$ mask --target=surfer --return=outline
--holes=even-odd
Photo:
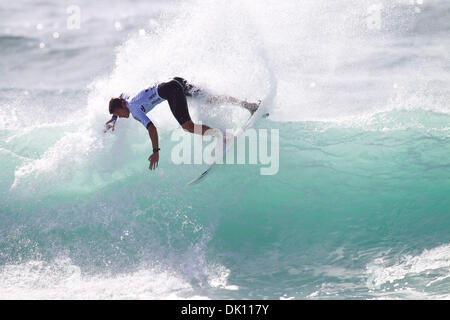
[[[167,100],[174,116],[184,130],[191,133],[197,133],[203,135],[221,135],[221,132],[206,125],[195,124],[190,118],[186,97],[193,97],[197,98],[204,97],[208,103],[229,103],[242,106],[251,113],[255,112],[258,107],[258,103],[250,103],[228,96],[223,95],[217,96],[206,93],[206,91],[188,83],[185,79],[175,76],[172,80],[154,85],[141,91],[136,95],[132,97],[123,93],[117,98],[112,98],[109,103],[109,113],[114,116],[106,123],[105,133],[110,129],[114,132],[114,127],[118,118],[128,118],[131,112],[134,119],[142,123],[149,133],[153,148],[153,152],[148,159],[150,163],[149,168],[151,170],[157,167],[159,160],[159,146],[157,129],[146,114],[162,101]]]

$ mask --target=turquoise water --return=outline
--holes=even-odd
[[[375,130],[343,127],[312,122],[283,124],[268,122],[258,123],[280,131],[280,170],[275,176],[260,176],[258,165],[221,165],[198,186],[185,186],[186,182],[200,171],[195,167],[171,166],[168,153],[162,153],[159,170],[153,174],[142,171],[147,154],[143,148],[127,159],[128,165],[113,172],[102,172],[100,167],[79,169],[69,178],[56,181],[54,185],[34,187],[35,182],[16,191],[5,188],[13,181],[11,172],[3,172],[2,223],[1,259],[3,265],[23,268],[34,277],[32,293],[37,283],[48,277],[45,289],[59,291],[77,269],[75,284],[90,292],[89,283],[99,276],[121,283],[117,276],[129,275],[135,281],[149,281],[140,271],[167,269],[188,287],[183,292],[164,283],[163,289],[183,297],[199,296],[213,298],[368,298],[387,297],[410,298],[447,297],[448,280],[449,206],[449,176],[447,115],[420,111],[390,113],[380,116],[398,122],[413,117],[421,121],[420,126],[398,129]],[[111,285],[111,297],[126,297],[125,293]],[[2,155],[5,166],[18,160],[12,156]],[[77,296],[77,290],[55,296]],[[421,127],[433,123],[433,130]],[[39,261],[37,266],[31,266],[29,261]],[[160,141],[171,142],[164,135]],[[23,283],[20,277],[12,281]]]
[[[150,14],[141,14],[146,3],[98,5],[111,13],[123,12],[114,19],[93,14],[99,10],[83,2],[80,6],[85,19],[80,31],[63,31],[65,8],[49,4],[36,21],[17,7],[9,7],[9,19],[0,19],[3,64],[0,94],[0,291],[0,298],[39,299],[388,299],[449,299],[450,281],[450,132],[448,32],[450,8],[443,0],[421,6],[420,12],[399,1],[386,1],[381,30],[364,30],[368,2],[350,2],[340,5],[308,0],[301,6],[293,2],[267,8],[255,2],[215,2],[208,5],[188,2],[197,9],[187,12],[180,3],[158,4]],[[187,186],[207,165],[174,164],[170,154],[176,143],[171,137],[177,126],[165,102],[149,114],[159,130],[161,151],[158,170],[149,172],[147,159],[151,148],[147,133],[133,120],[120,119],[114,133],[104,134],[102,130],[107,118],[107,100],[121,90],[139,90],[144,84],[179,74],[213,91],[253,100],[261,98],[269,118],[256,120],[254,129],[279,130],[279,171],[273,175],[260,175],[261,164],[219,165],[199,185]],[[208,106],[189,99],[192,118],[220,128],[236,128],[246,119],[245,111],[229,105]],[[21,82],[12,67],[17,59],[24,61],[22,72],[29,77]],[[50,12],[63,12],[59,24],[60,38],[51,40],[56,18]],[[43,24],[42,30],[34,28],[38,22]]]

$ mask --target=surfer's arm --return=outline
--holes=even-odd
[[[153,151],[154,151],[150,156],[148,159],[150,162],[149,168],[150,170],[154,169],[158,166],[159,158],[159,150],[158,135],[157,130],[153,123],[151,121],[147,126],[148,133],[152,143]]]
[[[148,132],[152,143],[153,149],[157,149],[159,148],[158,137],[158,133],[156,128],[152,122],[150,122],[147,127]]]

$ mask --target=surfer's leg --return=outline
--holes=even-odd
[[[214,136],[220,134],[220,132],[206,125],[201,124],[201,125],[193,123],[191,119],[182,124],[182,128],[186,131],[191,133],[203,135],[210,135]]]
[[[253,113],[258,109],[259,105],[259,103],[249,103],[249,102],[238,99],[231,96],[223,95],[213,95],[208,93],[204,93],[204,97],[205,97],[207,102],[211,104],[220,103],[226,103],[231,104],[238,105],[246,109],[251,113]]]
[[[193,133],[204,135],[213,135],[218,133],[213,129],[206,125],[199,125],[193,123],[189,114],[187,102],[186,97],[183,86],[176,80],[172,80],[165,83],[161,83],[158,87],[158,93],[160,97],[167,100],[169,104],[171,110],[174,116],[184,130]]]
[[[188,97],[193,97],[204,98],[209,104],[216,103],[229,103],[238,105],[244,102],[239,99],[224,95],[214,95],[210,93],[205,90],[193,85],[183,78],[179,77],[174,77],[173,79],[178,82],[183,89],[184,94]]]
[[[242,101],[236,98],[230,96],[222,95],[212,96],[212,95],[207,99],[208,103],[227,103],[231,104],[238,105],[246,109],[251,113],[253,113],[257,110],[259,106],[259,102],[257,103],[250,103],[246,101]]]
[[[171,110],[174,116],[179,123],[181,125],[187,121],[191,120],[189,113],[187,104],[186,97],[180,84],[176,80],[171,80],[171,81],[164,83],[159,84],[158,89],[158,93],[160,97],[167,100],[169,104]]]
[[[178,83],[179,83],[182,88],[185,95],[185,96],[192,97],[197,97],[201,95],[205,94],[204,90],[196,86],[191,84],[184,79],[185,78],[177,77],[172,78]]]
[[[259,105],[259,103],[249,103],[233,97],[225,95],[215,95],[211,94],[205,90],[198,87],[189,83],[188,81],[183,78],[179,77],[172,78],[179,83],[183,90],[185,96],[192,97],[204,98],[207,102],[211,104],[218,103],[227,103],[231,104],[238,105],[246,109],[251,113],[255,112]]]

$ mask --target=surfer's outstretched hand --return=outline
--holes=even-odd
[[[116,121],[112,119],[110,120],[109,121],[105,123],[105,128],[104,132],[105,134],[108,130],[113,129],[110,131],[114,131],[115,122]]]
[[[156,152],[151,155],[150,155],[148,159],[150,162],[149,169],[152,170],[157,168],[158,167],[159,157],[159,152]]]

